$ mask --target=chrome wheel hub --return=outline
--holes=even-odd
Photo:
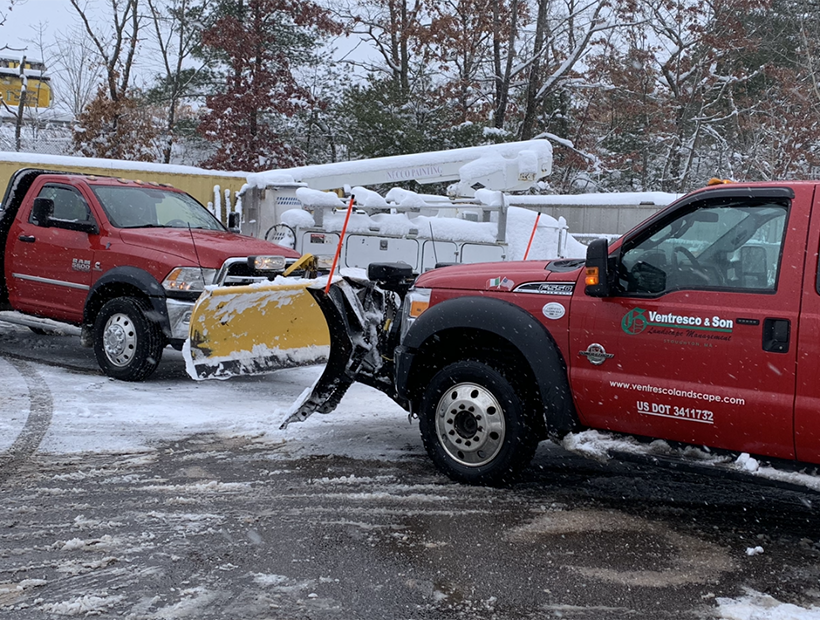
[[[437,434],[442,446],[449,456],[463,465],[474,467],[482,466],[492,461],[501,449],[505,436],[505,422],[502,408],[496,398],[489,390],[478,384],[468,382],[458,384],[447,390],[440,399],[436,408],[435,425]]]
[[[126,365],[133,359],[136,352],[137,339],[135,326],[129,315],[118,313],[111,316],[106,323],[103,334],[103,345],[106,356],[113,365],[121,367]]]

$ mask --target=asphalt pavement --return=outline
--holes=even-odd
[[[595,462],[543,443],[522,481],[499,490],[456,484],[436,472],[428,459],[418,454],[369,460],[333,454],[283,459],[278,446],[258,442],[252,437],[199,434],[158,444],[151,451],[42,454],[37,433],[59,393],[38,392],[38,376],[44,364],[61,365],[79,374],[97,372],[85,349],[61,353],[66,347],[23,347],[11,337],[0,337],[0,357],[24,377],[31,402],[21,433],[0,456],[0,618],[36,620],[76,616],[142,619],[487,619],[568,618],[593,619],[716,618],[720,600],[759,592],[804,608],[820,604],[820,496],[812,492],[772,487],[755,480],[737,480],[628,462]],[[178,371],[173,355],[162,371],[175,378]]]

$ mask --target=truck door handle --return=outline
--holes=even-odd
[[[787,353],[789,349],[790,331],[790,321],[786,319],[766,318],[763,325],[763,350],[766,351],[780,353]]]
[[[35,236],[25,235],[21,235],[18,237],[20,241],[28,243],[34,243],[36,239]]]

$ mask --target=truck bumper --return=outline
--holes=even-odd
[[[175,299],[165,298],[170,331],[170,338],[172,341],[183,341],[189,337],[189,326],[192,312],[195,302],[184,301]]]

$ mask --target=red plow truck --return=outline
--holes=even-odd
[[[598,429],[793,462],[820,464],[820,384],[817,380],[820,324],[820,215],[818,182],[770,182],[713,185],[684,196],[610,245],[604,238],[590,243],[586,259],[448,266],[415,276],[405,264],[372,264],[366,277],[336,277],[326,293],[325,280],[277,283],[235,292],[234,306],[245,297],[243,312],[256,313],[262,288],[269,304],[280,295],[310,296],[324,315],[331,347],[327,368],[304,401],[295,406],[288,422],[303,420],[314,412],[331,412],[352,382],[359,381],[383,391],[418,419],[425,448],[437,466],[453,478],[469,483],[498,484],[512,479],[528,465],[540,440],[583,429]],[[208,367],[208,329],[214,327],[213,310],[194,311],[192,353],[202,369]],[[247,361],[255,344],[252,329],[233,357]],[[215,307],[207,292],[199,308]],[[273,321],[278,315],[273,311],[256,324]]]

